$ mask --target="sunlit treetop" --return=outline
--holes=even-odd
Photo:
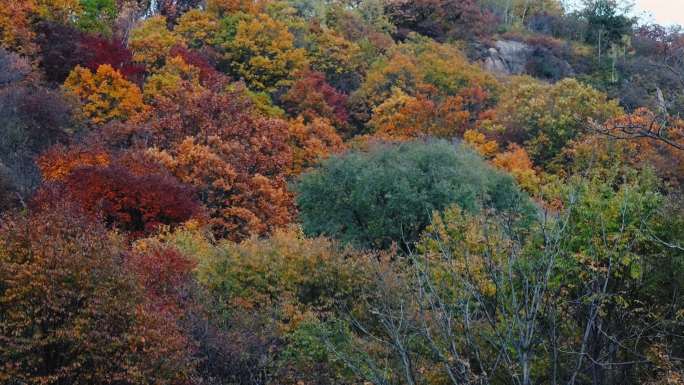
[[[187,12],[180,17],[173,31],[182,37],[189,48],[198,49],[214,43],[214,40],[219,30],[219,19],[215,14],[196,9]]]
[[[117,70],[106,64],[98,67],[97,71],[93,73],[88,69],[78,66],[74,69],[64,83],[65,90],[74,95],[80,100],[83,113],[93,124],[100,124],[115,120],[125,120],[144,110],[145,106],[143,102],[142,91],[134,84],[127,80]]]
[[[235,37],[224,46],[227,63],[231,74],[237,78],[245,80],[249,87],[257,91],[264,91],[271,92],[291,84],[293,75],[298,71],[304,68],[307,63],[305,51],[295,47],[295,39],[284,24],[264,14],[259,14],[254,17],[238,21]]]
[[[207,11],[214,13],[217,17],[222,17],[235,12],[257,13],[269,0],[207,0]]]
[[[112,30],[111,29],[117,14],[117,6],[115,0],[80,0],[80,4],[82,8],[82,13],[77,19],[76,24],[80,30],[92,33],[101,34],[107,36],[111,35]]]
[[[498,93],[498,83],[493,76],[479,67],[470,63],[460,50],[452,45],[440,44],[425,38],[415,36],[406,42],[398,45],[392,49],[387,58],[381,57],[372,65],[362,85],[352,96],[352,103],[358,119],[364,121],[368,120],[373,109],[381,104],[391,96],[393,90],[398,89],[410,96],[421,94],[439,96],[456,96],[466,88],[479,87],[488,95],[488,103],[492,104]]]

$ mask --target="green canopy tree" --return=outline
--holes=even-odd
[[[510,176],[498,172],[491,168],[475,153],[460,145],[454,146],[445,141],[418,141],[393,145],[380,143],[372,145],[368,151],[353,151],[341,156],[335,156],[324,162],[320,168],[304,175],[296,186],[300,215],[305,233],[312,235],[327,235],[361,247],[389,248],[395,241],[403,246],[413,243],[425,227],[429,224],[431,213],[455,204],[475,213],[485,207],[512,213],[530,212],[529,203]]]

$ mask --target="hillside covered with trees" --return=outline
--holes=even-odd
[[[571,9],[558,0],[0,0],[0,385],[684,385],[684,29],[644,23],[617,0],[585,0]]]

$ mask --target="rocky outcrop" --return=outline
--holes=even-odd
[[[525,72],[528,61],[533,52],[533,48],[526,44],[521,42],[510,40],[500,40],[495,42],[494,47],[489,48],[488,52],[483,61],[484,68],[492,72],[507,75],[512,75],[521,74]]]

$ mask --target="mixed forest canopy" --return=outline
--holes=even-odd
[[[560,0],[0,0],[0,384],[18,385],[684,385],[684,29],[648,23],[631,16],[628,4],[615,0],[583,0],[570,9]]]

